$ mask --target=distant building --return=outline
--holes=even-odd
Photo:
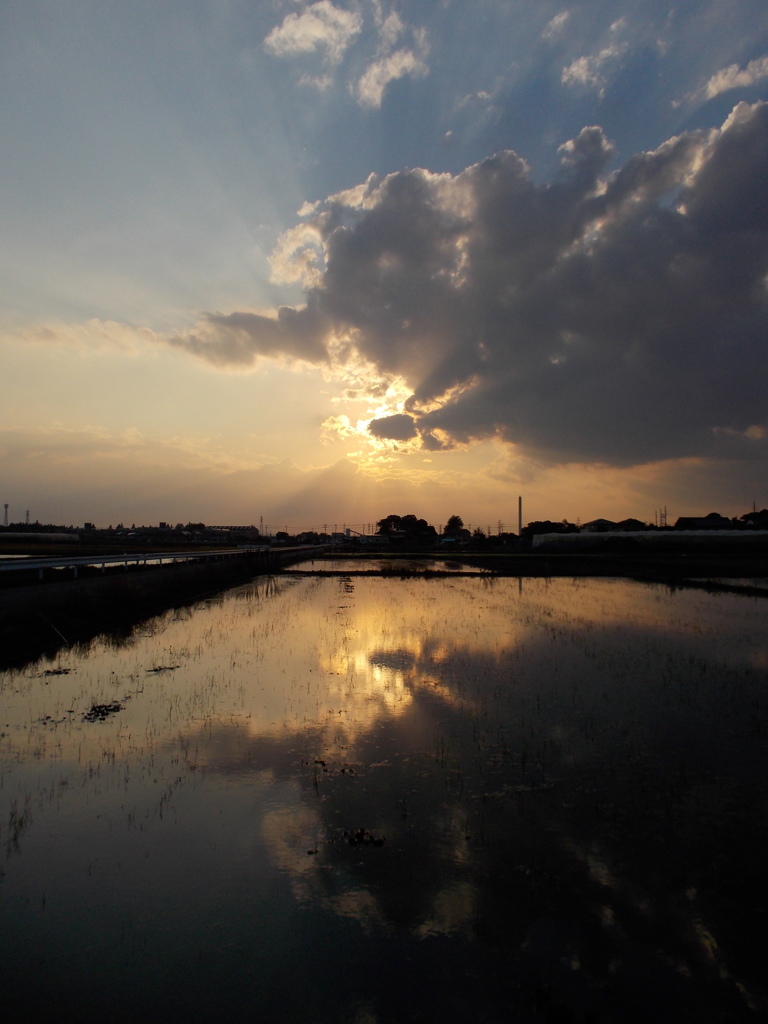
[[[615,529],[624,532],[631,532],[647,530],[647,525],[639,520],[632,518],[628,518],[616,524]]]
[[[740,517],[745,526],[750,529],[768,529],[768,509],[764,509],[746,514]]]
[[[581,532],[603,532],[612,531],[617,529],[617,523],[601,518],[599,518],[590,522],[583,524],[581,528]]]
[[[729,519],[713,512],[704,517],[679,517],[674,526],[674,530],[716,530],[733,529],[733,522]]]

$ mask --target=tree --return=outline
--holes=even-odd
[[[437,536],[435,528],[422,519],[413,514],[407,514],[403,516],[392,514],[377,522],[378,534],[389,537],[391,542],[397,541],[402,544],[415,545],[420,548],[432,546]]]
[[[578,527],[574,524],[564,520],[559,522],[547,521],[534,521],[527,524],[522,530],[522,536],[529,536],[554,533],[569,533],[578,532]]]
[[[401,517],[392,513],[377,522],[378,533],[384,535],[389,535],[401,529]]]
[[[426,524],[424,520],[420,520],[413,514],[408,514],[400,518],[400,529],[408,533],[418,532],[420,523]]]
[[[461,517],[457,515],[451,515],[448,520],[443,531],[445,535],[449,536],[458,534],[465,526]]]

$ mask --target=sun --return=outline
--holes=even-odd
[[[371,367],[346,367],[339,379],[344,386],[341,394],[333,400],[338,411],[324,420],[322,424],[322,440],[326,443],[344,441],[349,457],[384,456],[388,454],[417,452],[421,447],[419,437],[404,440],[375,436],[368,428],[373,421],[405,413],[407,401],[413,392],[403,378],[389,379],[371,371]]]

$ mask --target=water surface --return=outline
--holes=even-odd
[[[81,1019],[102,1013],[109,1021],[245,1019],[300,1022],[753,1020],[764,1003],[767,734],[765,603],[757,599],[609,580],[478,579],[458,576],[447,579],[289,578],[262,579],[187,610],[153,619],[128,636],[104,638],[0,677],[0,974],[14,1019]]]

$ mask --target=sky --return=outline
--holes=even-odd
[[[10,520],[99,525],[191,521],[295,530],[347,525],[362,531],[388,514],[415,514],[438,526],[457,513],[467,524],[516,530],[519,495],[525,519],[591,520],[745,512],[768,505],[768,4],[763,0],[583,0],[573,3],[512,0],[162,0],[3,0],[0,4],[0,496]]]

